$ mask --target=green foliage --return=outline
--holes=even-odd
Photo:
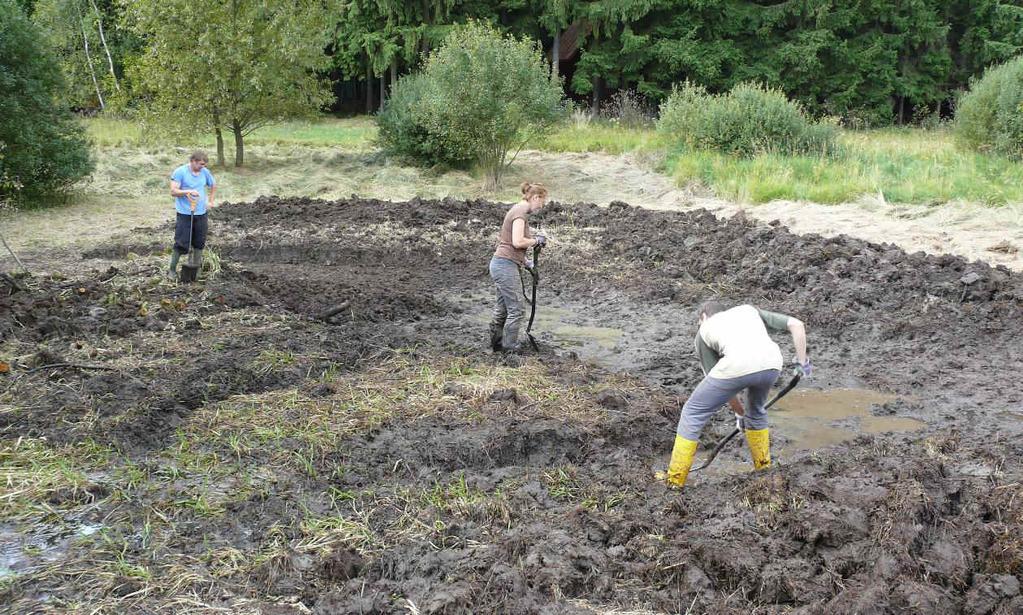
[[[41,43],[42,37],[39,30],[12,0],[0,0],[0,92],[4,92],[0,99],[0,201],[42,197],[64,190],[90,173],[93,167],[83,130],[68,110],[57,102],[64,83],[55,58]]]
[[[739,84],[726,94],[718,95],[708,94],[705,89],[687,82],[674,90],[662,107],[658,127],[668,141],[683,145],[694,150],[711,150],[742,157],[751,157],[768,152],[787,154],[809,154],[828,155],[834,152],[836,129],[828,123],[810,121],[797,103],[788,100],[782,92],[756,84]]]
[[[489,185],[496,186],[503,171],[510,162],[508,154],[532,138],[545,134],[564,113],[565,108],[559,80],[552,77],[540,51],[534,43],[502,35],[495,28],[476,22],[471,23],[452,32],[443,46],[429,57],[421,77],[417,78],[406,88],[400,87],[391,110],[385,112],[381,129],[383,145],[394,153],[420,158],[430,153],[447,162],[474,161],[485,171]],[[425,144],[421,147],[411,147],[410,141],[423,133]]]
[[[427,76],[422,74],[413,74],[398,80],[384,108],[377,118],[381,143],[390,154],[421,164],[445,163],[457,166],[471,161],[471,153],[457,143],[448,143],[446,133],[435,133],[430,131],[425,122],[426,114],[425,101],[433,84]]]
[[[1023,158],[1023,56],[988,70],[959,101],[955,123],[956,135],[966,146],[983,151],[989,150],[1014,158]]]
[[[324,52],[329,36],[324,26],[329,10],[320,0],[237,0],[205,4],[200,11],[190,0],[137,0],[130,2],[129,21],[145,42],[144,53],[129,69],[149,119],[171,129],[188,132],[206,128],[227,129],[234,133],[237,165],[243,164],[243,138],[263,125],[314,113],[332,100],[328,85],[319,72],[330,64]]]

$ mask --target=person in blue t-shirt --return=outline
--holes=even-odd
[[[190,247],[196,252],[190,259],[190,266],[201,267],[202,255],[206,243],[207,227],[207,209],[213,207],[216,184],[213,176],[207,168],[208,158],[205,152],[198,150],[191,154],[189,162],[176,168],[171,175],[170,192],[175,199],[176,223],[173,248],[168,276],[172,279],[177,280],[177,266],[181,255],[189,252]]]

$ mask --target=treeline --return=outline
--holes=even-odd
[[[783,91],[815,115],[833,115],[855,124],[875,125],[910,121],[940,112],[947,114],[957,94],[988,65],[1008,59],[1023,49],[1023,1],[1017,0],[575,0],[321,0],[326,17],[309,36],[327,42],[325,48],[337,106],[374,110],[380,106],[396,78],[418,68],[424,51],[437,47],[453,25],[476,19],[491,23],[507,32],[539,41],[565,82],[567,92],[581,102],[597,106],[615,90],[632,89],[656,104],[664,99],[674,83],[688,80],[713,92],[724,92],[741,82],[755,81]],[[77,108],[100,108],[121,92],[120,78],[152,42],[132,27],[136,3],[131,0],[20,0],[29,15],[44,26],[61,59]],[[180,27],[188,31],[205,13],[193,4],[180,15]],[[251,0],[228,0],[217,5],[252,4]]]

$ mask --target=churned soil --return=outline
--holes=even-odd
[[[0,452],[10,473],[31,465],[25,443],[91,466],[71,485],[9,487],[9,506],[0,508],[0,537],[65,536],[0,559],[0,597],[18,611],[84,609],[353,613],[719,612],[724,613],[1023,613],[1023,444],[1018,368],[1023,362],[1023,275],[952,256],[930,256],[841,236],[794,235],[781,225],[699,211],[662,213],[629,206],[551,203],[531,221],[551,238],[540,258],[539,313],[557,311],[569,322],[618,332],[614,346],[597,358],[534,325],[542,349],[522,356],[490,353],[485,335],[492,290],[486,268],[506,205],[482,201],[264,199],[214,209],[209,243],[221,264],[197,285],[173,285],[162,278],[170,226],[140,229],[82,253],[54,252],[49,270],[0,286],[0,418]],[[856,434],[834,446],[790,454],[768,471],[696,473],[684,491],[667,490],[653,475],[667,463],[681,402],[702,376],[692,350],[697,307],[710,297],[789,313],[806,321],[817,375],[803,389],[867,388],[894,398],[872,412],[921,420],[924,429],[906,433]],[[700,455],[732,426],[723,415],[706,430]],[[747,453],[737,444],[722,456],[741,463]]]

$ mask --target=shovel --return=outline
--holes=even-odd
[[[197,281],[199,265],[196,261],[196,254],[192,247],[192,239],[194,228],[194,216],[197,200],[191,193],[187,193],[186,196],[190,203],[190,220],[189,243],[186,262],[182,266],[179,278],[180,282],[189,283]]]
[[[536,313],[537,288],[539,279],[538,268],[538,261],[542,246],[536,244],[533,249],[533,267],[530,272],[532,279],[532,294],[530,302],[531,310],[525,333],[534,351],[539,352],[539,346],[531,331]]]
[[[726,445],[740,432],[740,428],[735,428],[731,433],[724,438],[715,446],[707,460],[700,466],[690,471],[698,471],[707,468]],[[765,410],[769,408],[793,389],[798,383],[802,374],[797,372],[786,386],[772,399],[765,405]]]

